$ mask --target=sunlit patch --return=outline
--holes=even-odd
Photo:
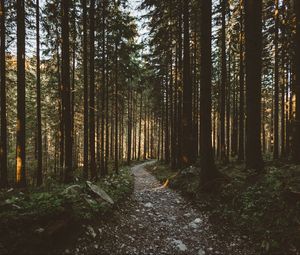
[[[18,156],[17,159],[17,165],[16,180],[18,184],[21,180],[21,173],[22,165],[22,161],[21,157]]]
[[[167,188],[169,184],[169,179],[167,179],[164,183],[162,187],[163,188]]]

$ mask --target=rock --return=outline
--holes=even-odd
[[[153,204],[149,202],[143,205],[148,208],[152,208],[153,206]]]
[[[198,224],[202,223],[202,220],[200,218],[196,218],[194,221],[194,223]]]
[[[74,185],[67,187],[64,191],[65,194],[73,195],[77,195],[81,193],[82,191],[82,187],[79,185]]]
[[[195,229],[199,227],[198,223],[197,225],[194,221],[190,223],[189,222],[189,227],[190,227]]]
[[[198,252],[198,255],[205,255],[205,252],[201,247]]]
[[[176,221],[176,217],[175,216],[171,216],[169,219],[172,221]]]
[[[46,230],[43,228],[39,228],[35,230],[35,234],[36,233],[40,234],[44,232]]]
[[[187,251],[187,246],[180,240],[173,240],[173,242],[172,242],[176,247],[178,250],[183,251],[181,252]]]
[[[91,235],[94,239],[97,235],[92,226],[89,226],[87,227],[88,231],[89,235]]]
[[[87,181],[86,183],[88,188],[89,188],[91,192],[101,198],[107,202],[111,204],[114,204],[114,202],[108,194],[98,186],[93,184],[92,183]]]

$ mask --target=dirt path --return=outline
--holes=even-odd
[[[125,206],[121,208],[114,213],[109,221],[99,223],[99,226],[86,226],[85,234],[78,239],[77,246],[74,250],[66,250],[66,253],[75,254],[131,254],[145,254],[149,255],[170,254],[170,255],[181,254],[205,255],[210,254],[255,254],[245,245],[246,241],[241,238],[227,236],[223,238],[213,233],[207,219],[208,218],[196,209],[178,193],[170,189],[161,187],[160,183],[149,173],[143,167],[150,162],[133,167],[132,169],[135,179],[135,186],[134,193]]]

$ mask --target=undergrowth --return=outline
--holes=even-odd
[[[193,198],[202,209],[207,210],[211,220],[215,222],[226,223],[241,233],[250,236],[256,246],[258,254],[297,254],[300,248],[300,167],[293,165],[272,165],[266,166],[265,172],[258,176],[254,176],[251,171],[246,171],[243,165],[233,164],[223,168],[219,167],[221,172],[230,177],[224,181],[216,192],[208,194],[201,191],[199,168],[192,167],[179,171],[173,171],[167,166],[160,163],[156,165],[148,168],[162,183],[168,180],[170,187],[181,191],[188,196]]]
[[[95,184],[108,194],[114,202],[114,204],[110,204],[96,195],[90,190],[85,182],[79,180],[73,184],[65,185],[59,184],[48,180],[44,186],[40,188],[32,188],[20,191],[15,189],[3,190],[0,193],[0,253],[11,253],[27,246],[29,250],[38,244],[43,240],[49,243],[49,239],[59,238],[61,233],[65,231],[69,231],[74,227],[85,221],[89,221],[106,214],[112,210],[120,202],[124,200],[133,189],[133,177],[128,168],[124,167],[118,175],[113,174],[101,180]]]

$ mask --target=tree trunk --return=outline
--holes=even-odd
[[[189,24],[189,0],[183,0],[183,14],[184,36],[184,46],[183,81],[183,112],[182,116],[183,130],[183,135],[181,157],[181,162],[183,166],[187,166],[192,164],[196,161],[196,156],[194,143],[193,130],[193,112],[192,105],[193,101],[192,92],[191,69],[190,64],[190,47]]]
[[[36,0],[36,52],[36,56],[37,60],[36,67],[36,84],[37,116],[37,168],[37,185],[40,186],[43,182],[43,173],[42,154],[42,133],[41,112],[41,89],[40,68],[40,30],[39,32],[40,26],[40,22],[39,18],[40,14],[39,7],[39,0]]]
[[[95,26],[95,0],[91,0],[90,7],[90,13],[89,11],[90,19],[90,54],[90,83],[89,108],[90,113],[89,114],[89,127],[90,132],[89,134],[90,140],[89,138],[90,146],[90,169],[91,179],[93,180],[97,179],[96,165],[95,158],[95,69]]]
[[[0,168],[0,187],[6,187],[8,184],[7,159],[7,128],[6,105],[6,56],[5,52],[6,48],[6,40],[5,13],[6,9],[5,8],[5,0],[0,0],[0,115],[1,113],[0,120],[1,125],[0,130],[1,130],[0,137],[0,163],[1,161]]]
[[[294,122],[293,141],[293,159],[296,163],[300,163],[300,1],[295,1],[296,21],[296,55],[295,60],[296,58],[295,73],[296,79],[295,84],[296,106],[296,117]]]
[[[247,0],[245,3],[245,28],[246,62],[246,139],[246,167],[258,171],[263,170],[263,163],[261,149],[261,80],[262,58],[262,0]]]
[[[102,91],[101,96],[102,94],[101,101],[101,151],[101,175],[103,176],[107,175],[107,172],[105,166],[105,145],[104,141],[105,137],[105,100],[109,100],[105,98],[106,80],[106,71],[105,67],[106,57],[106,1],[102,1],[103,6],[102,15],[102,68]]]
[[[166,92],[165,115],[165,160],[166,164],[169,164],[170,160],[170,136],[169,119],[169,83],[170,81],[168,75],[167,76],[165,82]],[[149,148],[147,145],[147,149],[149,150]],[[149,142],[148,138],[147,141]]]
[[[88,124],[88,114],[89,110],[88,105],[88,77],[87,56],[87,5],[86,0],[82,0],[83,23],[83,76],[84,98],[84,135],[83,140],[84,138],[83,145],[83,173],[84,179],[88,179],[88,152],[89,140],[88,142],[89,137],[88,133],[89,129]]]
[[[274,73],[275,77],[274,90],[274,138],[274,144],[273,157],[275,160],[278,159],[279,153],[279,67],[278,40],[279,20],[278,0],[275,0],[275,36],[274,40],[275,48],[275,68]]]
[[[128,130],[127,137],[127,163],[129,166],[131,162],[132,152],[132,93],[131,88],[129,88],[128,95],[128,125],[127,132]]]
[[[201,5],[201,18],[200,27],[201,31],[200,44],[200,51],[201,55],[200,62],[200,85],[200,117],[201,121],[200,126],[200,147],[201,169],[202,181],[205,182],[210,181],[216,177],[217,171],[214,162],[212,144],[211,128],[212,124],[211,120],[212,104],[212,80],[211,82],[212,74],[212,47],[211,43],[212,25],[212,0],[202,0]]]
[[[138,161],[140,161],[141,157],[141,148],[142,132],[142,116],[143,100],[143,93],[141,93],[140,104],[140,109],[139,124],[139,130],[138,151]]]
[[[244,110],[245,104],[245,100],[244,79],[244,28],[244,24],[242,7],[243,3],[243,0],[242,0],[240,4],[240,54],[240,58],[239,69],[240,67],[239,76],[239,132],[238,151],[238,158],[239,162],[244,160],[245,148],[244,150],[245,144],[244,145],[245,138],[245,134],[244,130],[245,126],[244,127],[245,118],[244,114],[245,114]]]
[[[17,0],[17,134],[16,161],[16,182],[18,186],[25,187],[26,185],[26,174],[25,165],[26,153],[25,142],[25,129],[26,131],[25,122],[26,117],[25,108],[25,54],[25,11],[24,0]]]
[[[118,88],[118,65],[118,44],[119,43],[115,42],[115,146],[114,165],[114,169],[117,174],[118,174],[119,168],[119,162],[118,143],[118,138],[119,134],[118,130],[119,120],[118,98],[119,89]]]
[[[64,146],[65,150],[65,174],[64,179],[65,183],[69,183],[73,180],[72,159],[72,117],[71,104],[70,99],[71,101],[70,80],[70,55],[69,48],[70,50],[69,33],[69,18],[70,4],[69,0],[61,0],[62,12],[62,81],[64,102],[63,117],[65,136],[64,134],[65,140]]]
[[[221,58],[222,65],[221,78],[221,93],[220,98],[221,96],[220,109],[220,131],[221,161],[225,163],[226,161],[226,154],[225,133],[225,116],[226,96],[226,92],[227,74],[226,53],[226,20],[225,22],[226,16],[226,0],[222,0],[222,20],[221,39],[222,45],[221,49],[222,53]]]

